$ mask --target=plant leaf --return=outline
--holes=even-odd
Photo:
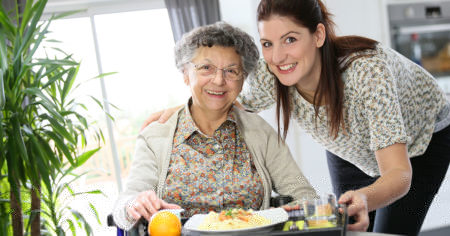
[[[40,65],[52,65],[69,66],[75,66],[79,64],[79,63],[72,60],[65,59],[63,60],[45,59],[37,59],[37,62],[32,63],[30,64],[31,66]]]
[[[92,229],[90,225],[86,220],[82,214],[81,214],[77,211],[72,209],[71,211],[73,215],[76,215],[78,217],[79,221],[83,223],[86,234],[87,235],[91,235],[92,233]]]
[[[2,4],[0,4],[0,25],[6,29],[6,33],[5,31],[4,33],[10,36],[11,38],[16,31],[14,25],[11,21],[9,16],[4,13],[6,13],[5,9],[4,9]]]
[[[35,139],[32,134],[27,136],[30,141],[31,139],[31,146],[30,143],[27,143],[29,155],[29,162],[31,163],[42,164],[41,161],[42,156],[38,153],[40,151],[35,149],[38,148],[35,146],[33,142],[33,138]],[[33,186],[39,186],[41,182],[41,179],[40,174],[36,166],[37,165],[26,165],[26,171],[28,178],[31,182],[32,187]],[[46,172],[48,171],[48,168],[44,168],[42,173],[43,177],[49,178]],[[47,184],[50,184],[50,181],[47,181]]]
[[[107,73],[103,73],[96,76],[88,80],[88,81],[94,79],[102,78],[112,75],[119,73],[117,72],[105,72]]]
[[[25,64],[28,64],[32,59],[37,49],[39,48],[42,41],[44,39],[50,25],[51,21],[49,21],[45,24],[44,22],[45,27],[40,32],[36,30],[33,31],[35,31],[37,35],[37,39],[32,40],[34,41],[33,44],[34,44],[32,49],[28,52],[26,57],[25,60]],[[22,21],[22,26],[24,25]],[[30,28],[27,29],[30,30]],[[23,35],[22,32],[21,35]],[[28,1],[27,4],[28,6]],[[31,43],[30,44],[31,46]]]
[[[79,68],[79,66],[70,69],[68,74],[67,77],[66,81],[65,81],[63,90],[61,94],[61,100],[64,105],[64,102],[63,102],[67,96],[75,80],[75,76],[77,75]]]
[[[60,170],[61,168],[61,161],[52,150],[48,142],[44,138],[39,135],[38,138],[37,136],[41,148],[42,148],[49,160],[52,165],[53,168],[54,166],[56,170]],[[52,177],[54,177],[53,175]]]
[[[72,11],[64,12],[57,15],[52,16],[52,19],[58,19],[65,18],[65,17],[79,13],[87,12],[87,9],[79,9],[81,10],[76,10]]]
[[[51,76],[46,84],[42,86],[42,89],[44,89],[50,85],[54,84],[56,80],[62,80],[63,75],[67,73],[67,71],[69,70],[65,69]],[[48,76],[49,75],[55,71],[55,69],[60,69],[60,66],[53,66],[54,69],[46,70],[46,72],[42,77]]]
[[[4,70],[0,69],[0,108],[3,112],[3,109],[6,103],[5,95],[4,84],[3,75],[3,71]]]
[[[68,147],[64,142],[63,140],[57,132],[49,131],[44,131],[46,135],[52,139],[55,142],[55,146],[61,151],[62,151],[68,160],[72,165],[75,165],[72,155]]]
[[[71,219],[67,219],[67,223],[69,224],[69,229],[71,230],[72,234],[72,235],[76,235],[76,229],[74,224],[72,220]]]
[[[32,12],[31,10],[33,1],[28,1],[25,3],[25,7],[23,11],[22,17],[21,24],[19,29],[20,35],[23,35],[25,28],[28,24],[29,21],[31,17]]]
[[[81,155],[77,157],[76,161],[76,165],[74,166],[78,167],[82,165],[91,157],[100,150],[100,146],[99,148],[93,149],[85,152]]]
[[[43,149],[37,138],[34,135],[29,138],[32,142],[34,149],[38,152],[33,156],[34,162],[36,164],[39,175],[42,179],[47,188],[51,188],[52,187],[50,179],[51,173],[50,173],[53,167],[57,170],[59,170],[58,166],[55,166],[49,167],[47,161],[47,160],[51,159],[47,156],[47,154]],[[31,165],[34,166],[36,165]]]
[[[4,71],[7,69],[8,65],[7,61],[8,61],[7,53],[7,49],[6,42],[5,33],[3,27],[0,27],[0,69]]]
[[[45,114],[44,114],[39,117],[45,118],[48,122],[49,121],[53,130],[55,131],[71,143],[75,145],[77,144],[74,136],[66,130],[68,128],[66,127],[65,127],[57,120],[52,117]]]
[[[18,50],[16,52],[13,61],[15,65],[19,60],[20,59],[22,54],[25,50],[29,50],[29,46],[31,43],[33,39],[33,37],[32,37],[37,30],[37,25],[42,15],[45,6],[47,2],[47,0],[42,0],[37,2],[36,3],[33,7],[33,11],[34,15],[32,17],[30,22],[23,22],[21,23],[26,24],[26,32],[23,34],[18,34],[22,36],[23,36],[20,45],[16,45]],[[24,28],[25,30],[25,25]]]
[[[97,220],[97,222],[100,226],[101,224],[101,223],[98,212],[95,207],[92,203],[89,203],[89,205],[91,209],[94,213],[95,216]]]
[[[33,105],[40,104],[55,118],[59,120],[64,120],[62,116],[57,112],[57,108],[55,104],[46,96],[45,96],[39,88],[35,87],[31,88],[27,88],[23,90],[24,93],[30,95],[35,96],[40,98],[41,100],[30,104],[28,105]]]
[[[15,145],[16,146],[18,147],[18,154],[19,154],[21,158],[19,158],[23,160],[26,162],[30,161],[29,160],[27,152],[27,147],[26,149],[25,143],[23,138],[21,129],[20,124],[19,117],[18,119],[17,115],[13,115],[11,118],[12,123],[13,127],[13,132],[12,134]]]
[[[86,191],[74,193],[72,194],[75,196],[87,194],[100,194],[104,195],[104,193],[100,190],[94,190],[90,191]]]

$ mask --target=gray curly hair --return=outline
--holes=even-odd
[[[238,55],[240,56],[245,77],[253,71],[256,66],[259,57],[259,53],[252,37],[238,28],[222,21],[209,25],[198,27],[183,35],[181,39],[175,44],[175,60],[177,68],[181,71],[183,71],[185,65],[191,61],[194,57],[198,48],[203,47],[221,46],[224,47],[233,47]]]

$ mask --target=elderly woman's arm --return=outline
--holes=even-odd
[[[125,230],[129,230],[139,220],[140,216],[143,216],[148,219],[154,211],[162,207],[171,208],[178,208],[169,203],[170,206],[165,205],[166,203],[156,197],[156,189],[158,182],[158,158],[148,145],[142,133],[137,140],[135,154],[129,174],[125,191],[121,193],[115,205],[113,212],[114,221],[119,227]]]
[[[267,141],[266,160],[266,167],[268,170],[272,179],[274,188],[276,192],[282,195],[291,195],[295,200],[289,205],[298,204],[302,198],[309,198],[316,197],[317,193],[303,174],[293,158],[287,145],[281,140],[278,142],[278,134],[274,131],[269,134]]]

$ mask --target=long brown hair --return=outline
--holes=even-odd
[[[257,22],[267,20],[273,15],[288,17],[298,24],[308,28],[311,34],[315,32],[319,23],[325,25],[326,37],[323,45],[320,49],[322,67],[319,82],[313,100],[316,121],[317,122],[319,106],[323,102],[326,107],[326,112],[328,119],[329,134],[336,138],[341,126],[345,130],[344,117],[344,96],[343,92],[344,88],[343,80],[341,79],[342,73],[352,62],[361,56],[349,56],[353,53],[369,49],[374,50],[378,41],[358,36],[347,36],[337,37],[334,31],[335,24],[331,19],[331,15],[321,0],[261,0],[257,10]],[[276,109],[278,128],[278,133],[280,136],[280,113],[283,112],[283,138],[286,138],[287,132],[289,127],[290,115],[292,111],[292,99],[289,93],[289,87],[283,85],[277,78],[274,83],[277,90],[277,109]]]

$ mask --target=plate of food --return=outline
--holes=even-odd
[[[288,219],[288,214],[283,208],[273,208],[270,209],[258,211],[238,209],[230,209],[219,212],[211,212],[207,214],[197,214],[191,217],[184,225],[184,230],[186,230],[203,234],[224,234],[231,235],[236,233],[249,232],[258,232],[267,230],[268,231],[274,226],[280,223],[286,222]]]

